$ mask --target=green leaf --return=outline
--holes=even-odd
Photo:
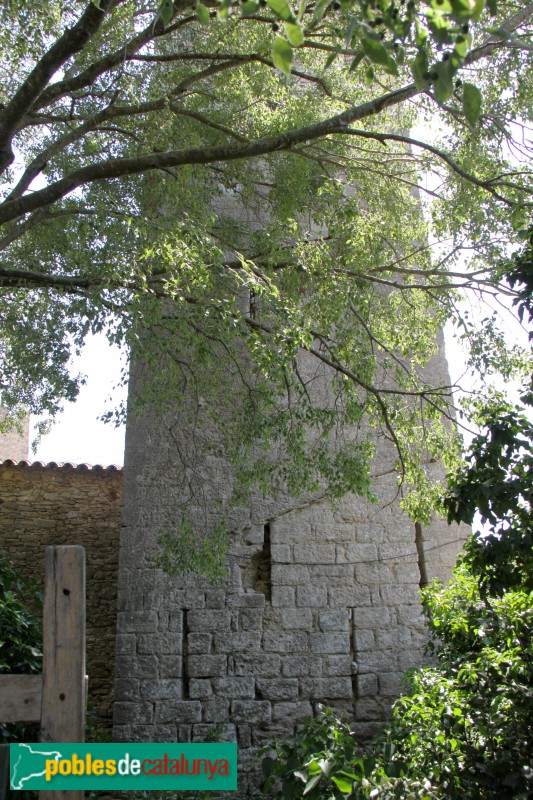
[[[334,775],[331,778],[332,782],[338,787],[342,794],[348,795],[351,794],[353,782],[351,780]]]
[[[463,86],[463,110],[467,120],[473,127],[477,124],[480,115],[482,100],[482,96],[480,90],[474,85],[466,82]]]
[[[398,75],[397,65],[384,46],[380,41],[366,37],[362,39],[362,45],[366,56],[374,63],[382,66],[391,74]]]
[[[357,68],[365,56],[364,50],[360,50],[354,57],[350,66],[349,71],[352,72]]]
[[[365,74],[365,85],[369,87],[372,83],[374,79],[374,70],[372,66],[369,66],[366,71]]]
[[[366,37],[362,39],[362,45],[366,55],[374,63],[384,66],[388,66],[389,54],[381,42],[377,40]]]
[[[206,6],[201,3],[197,3],[196,10],[197,10],[198,18],[201,24],[207,25],[210,21],[210,14],[209,10]]]
[[[296,18],[291,8],[286,0],[267,0],[268,5],[276,15],[285,21],[296,22]]]
[[[453,92],[454,85],[453,82],[455,70],[449,59],[446,61],[442,61],[437,64],[433,68],[437,75],[437,78],[434,84],[434,90],[435,96],[438,102],[443,103],[449,99]]]
[[[330,53],[327,58],[324,67],[324,69],[328,69],[335,60],[339,54],[340,50],[339,52]]]
[[[241,5],[241,16],[245,17],[257,13],[260,7],[258,2],[254,0],[248,0]]]
[[[314,775],[308,780],[302,795],[308,794],[316,785],[320,780],[322,776],[322,772],[319,772]]]
[[[172,18],[173,14],[173,0],[162,0],[158,9],[157,17],[160,18],[164,25],[168,24]]]
[[[303,31],[299,23],[285,22],[285,29],[288,39],[290,43],[293,47],[297,47],[301,46],[304,42],[304,36]]]
[[[411,70],[417,87],[419,91],[423,90],[426,85],[427,80],[426,77],[428,70],[428,55],[425,47],[421,47],[411,64]]]
[[[292,59],[293,59],[293,48],[286,40],[278,36],[273,44],[272,55],[273,61],[276,67],[286,75],[290,75]]]

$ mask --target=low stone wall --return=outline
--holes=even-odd
[[[49,545],[81,544],[86,550],[87,576],[87,669],[89,676],[89,708],[100,726],[110,728],[112,716],[119,536],[122,499],[122,472],[121,468],[83,465],[18,462],[8,460],[0,463],[0,546],[24,576],[36,578],[41,584],[44,577],[44,548]]]

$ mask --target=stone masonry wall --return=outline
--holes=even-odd
[[[87,669],[89,676],[89,706],[101,726],[110,727],[112,713],[118,555],[122,493],[122,471],[116,467],[80,466],[4,461],[0,465],[0,547],[24,575],[44,582],[44,549],[47,545],[82,544],[86,550],[87,590]]]
[[[350,495],[333,508],[326,498],[308,498],[298,502],[289,497],[265,498],[255,494],[247,508],[227,509],[232,545],[229,576],[221,586],[212,586],[202,577],[166,576],[153,564],[160,534],[175,529],[184,506],[201,531],[215,528],[222,504],[231,490],[231,470],[217,444],[216,431],[199,424],[192,433],[177,412],[175,418],[130,415],[126,439],[125,498],[120,559],[114,736],[119,741],[198,741],[219,739],[239,742],[240,794],[258,791],[257,748],[276,737],[288,738],[303,719],[315,714],[317,702],[328,704],[352,721],[357,736],[371,736],[383,723],[398,692],[403,671],[422,662],[427,635],[418,595],[422,572],[448,580],[465,532],[436,520],[416,537],[414,524],[400,509],[393,449],[380,439],[374,465],[376,504]],[[446,382],[446,365],[442,352],[430,368]],[[210,455],[194,457],[208,442]],[[427,464],[428,470],[438,471],[440,466]],[[201,491],[194,486],[201,475]],[[134,369],[131,386],[138,380]]]

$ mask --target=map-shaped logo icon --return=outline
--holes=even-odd
[[[57,761],[62,758],[62,752],[46,750],[46,745],[31,744],[18,744],[16,751],[11,745],[11,788],[15,790],[28,789],[32,789],[32,779],[41,779],[45,777],[46,767],[46,762],[52,760]]]

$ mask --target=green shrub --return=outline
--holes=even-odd
[[[0,673],[26,674],[42,672],[42,630],[41,626],[42,594],[32,582],[23,578],[4,555],[0,555]],[[39,728],[38,724],[13,723],[0,725],[0,743],[35,742],[39,740]],[[8,789],[6,800],[29,800],[36,796],[34,792],[21,791],[13,792]]]

